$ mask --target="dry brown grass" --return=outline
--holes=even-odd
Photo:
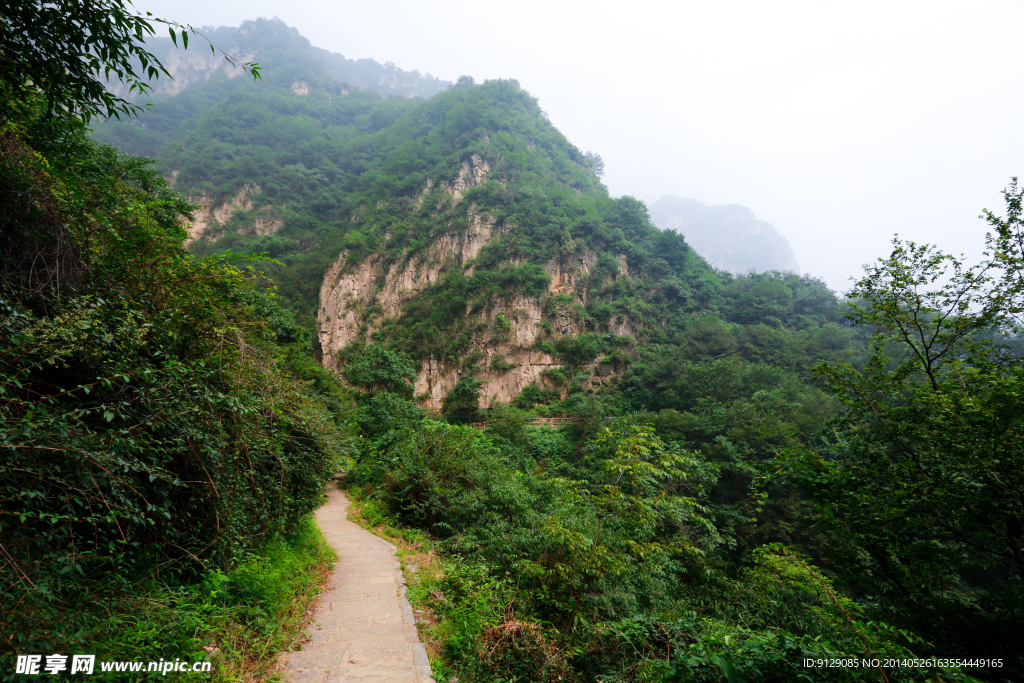
[[[539,624],[516,619],[510,605],[505,608],[506,615],[499,624],[484,631],[479,640],[479,660],[488,664],[496,672],[504,671],[511,662],[529,662],[536,673],[536,680],[552,682],[561,681],[567,682],[579,680],[577,675],[572,671],[562,650],[544,634],[544,630]]]
[[[509,619],[483,632],[482,640],[490,655],[499,655],[509,648],[515,649],[517,645],[527,644],[532,645],[544,642],[543,633],[541,628],[538,624],[514,619]],[[557,651],[552,649],[551,656],[557,655]]]

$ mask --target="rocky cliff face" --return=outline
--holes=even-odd
[[[253,198],[261,192],[260,186],[246,184],[237,192],[218,201],[208,195],[190,195],[191,200],[203,205],[203,208],[193,214],[187,228],[189,236],[186,241],[186,246],[198,240],[215,238],[239,211],[254,212],[246,226],[236,227],[236,232],[243,234],[271,235],[283,224],[273,207],[266,204],[254,210]]]
[[[449,269],[457,268],[470,275],[483,246],[501,236],[493,217],[470,206],[468,229],[444,233],[423,253],[390,261],[379,255],[355,263],[343,252],[327,271],[320,290],[319,337],[325,367],[338,369],[339,354],[350,342],[367,342],[386,324],[402,315],[404,305],[440,280]],[[508,402],[530,384],[553,386],[544,373],[563,365],[551,355],[531,347],[539,340],[579,334],[586,330],[575,314],[575,303],[585,304],[581,283],[599,256],[588,250],[565,260],[547,262],[543,267],[551,277],[547,295],[565,294],[557,303],[544,305],[542,298],[516,293],[495,299],[485,311],[477,312],[469,355],[476,359],[472,376],[482,381],[480,404],[484,409],[494,401]],[[440,409],[446,395],[468,372],[464,366],[454,367],[429,357],[419,370],[415,383],[416,398],[428,409]],[[491,166],[477,154],[461,165],[459,176],[453,182],[436,184],[430,180],[415,203],[418,208],[432,192],[441,191],[460,202],[466,190],[486,180]],[[612,321],[609,332],[622,335],[633,334],[629,320]],[[625,260],[620,258],[620,269],[627,272]]]
[[[800,273],[798,263],[787,240],[771,224],[756,219],[752,210],[741,205],[709,206],[695,200],[666,195],[650,206],[650,214],[656,226],[682,233],[692,248],[716,268],[738,274],[773,271]]]

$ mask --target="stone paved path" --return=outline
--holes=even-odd
[[[316,512],[317,522],[331,545],[339,553],[339,559],[317,607],[312,624],[307,632],[311,639],[301,650],[287,654],[283,661],[286,678],[294,683],[433,683],[425,649],[419,640],[411,607],[405,597],[406,587],[394,546],[347,520],[348,499],[333,487],[328,493],[329,501]]]

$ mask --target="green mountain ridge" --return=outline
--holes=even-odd
[[[314,46],[296,30],[279,19],[262,18],[244,22],[238,27],[202,27],[198,39],[206,39],[218,52],[198,49],[182,50],[168,37],[150,37],[145,43],[146,49],[158,58],[172,76],[149,81],[152,97],[157,100],[182,92],[186,89],[211,78],[234,78],[244,73],[243,69],[225,60],[224,55],[229,55],[235,63],[253,62],[263,64],[262,74],[280,82],[291,78],[295,89],[310,88],[327,81],[340,82],[344,89],[371,89],[383,96],[429,97],[449,87],[451,83],[414,70],[406,71],[389,62],[382,64],[370,58],[352,59]],[[132,93],[120,81],[110,81],[107,87],[118,96],[132,99]],[[149,96],[135,97],[141,103],[148,101]]]
[[[156,156],[156,164],[88,138],[89,118],[132,108],[103,89],[105,73],[132,81],[131,57],[150,58],[139,42],[153,27],[119,0],[98,3],[17,3],[0,17],[0,260],[0,623],[0,680],[66,672],[64,652],[96,653],[96,680],[124,680],[108,662],[208,662],[212,681],[274,680],[280,653],[297,647],[331,555],[311,516],[337,468],[363,522],[402,546],[409,597],[438,683],[541,681],[627,683],[824,681],[1018,681],[1024,679],[1020,614],[1024,599],[1024,343],[1024,192],[1014,178],[1004,192],[1006,215],[985,211],[987,253],[979,264],[894,238],[891,254],[868,266],[844,302],[814,277],[774,271],[736,275],[710,267],[677,232],[655,228],[643,203],[606,191],[600,158],[569,143],[516,81],[459,82],[429,97],[385,97],[320,73],[308,44],[280,22],[254,22],[232,47],[239,57],[274,54],[261,84],[200,60],[137,121],[97,124],[95,135]],[[381,641],[356,640],[327,675],[344,675],[355,659],[379,671]],[[333,605],[339,620],[357,616],[348,602]],[[373,623],[378,634],[410,626]]]
[[[197,220],[191,249],[199,254],[225,250],[268,253],[282,264],[271,269],[281,291],[305,321],[319,310],[318,339],[330,363],[337,364],[347,344],[385,341],[420,364],[417,392],[435,409],[459,380],[476,377],[486,383],[480,402],[512,399],[530,385],[564,397],[572,377],[585,365],[591,377],[605,376],[610,363],[621,372],[623,348],[660,337],[698,311],[713,312],[722,301],[717,293],[727,285],[677,234],[653,228],[643,204],[629,197],[611,199],[595,173],[592,158],[571,145],[543,116],[536,101],[512,81],[492,81],[478,86],[462,83],[427,100],[387,98],[366,90],[343,91],[326,79],[308,92],[293,89],[293,77],[270,69],[261,84],[223,78],[194,85],[134,122],[98,125],[97,138],[116,139],[127,152],[151,152],[177,189],[210,206]],[[332,290],[322,278],[343,253],[331,277],[368,268],[373,282],[341,303],[344,310],[360,309],[341,334],[332,334],[325,316]],[[422,283],[414,268],[400,267],[413,286],[381,296],[371,290],[399,277],[394,263],[421,263],[426,258],[434,262]],[[589,350],[571,364],[557,347],[583,335]],[[438,245],[455,238],[475,243],[469,252],[438,253]],[[494,330],[498,313],[514,323],[511,335]],[[252,30],[283,31],[277,23],[264,23]]]

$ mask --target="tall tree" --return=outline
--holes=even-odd
[[[1018,616],[1024,605],[1024,360],[1011,343],[1020,332],[1016,327],[1024,303],[1021,196],[1015,181],[1006,190],[1007,216],[985,213],[993,228],[986,259],[973,267],[932,247],[895,240],[893,253],[870,268],[851,293],[854,302],[850,319],[870,330],[873,353],[865,369],[821,363],[817,369],[848,410],[837,425],[831,450],[790,456],[790,469],[822,505],[824,523],[833,529],[837,553],[847,550],[847,578],[884,604],[890,613],[904,614],[929,636],[966,645],[982,632],[981,641],[1021,636]]]

